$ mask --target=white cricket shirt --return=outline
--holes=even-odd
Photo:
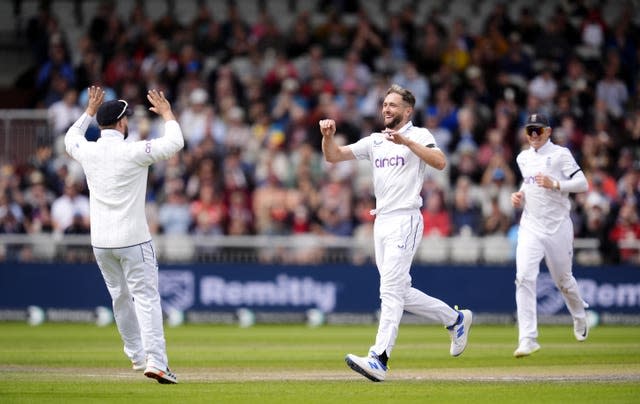
[[[552,177],[559,181],[571,178],[581,170],[568,149],[554,144],[549,140],[536,151],[533,147],[520,152],[516,158],[523,180],[520,190],[524,192],[524,207],[520,225],[544,234],[551,234],[556,232],[563,221],[569,216],[571,205],[567,192],[543,188],[535,183],[536,174],[541,173]]]
[[[100,138],[95,142],[88,142],[84,136],[92,118],[84,113],[67,132],[65,136],[66,151],[81,164],[84,169],[90,194],[90,221],[92,246],[100,248],[121,248],[139,244],[151,240],[151,236],[145,216],[145,205],[148,170],[148,166],[159,160],[169,158],[183,147],[184,141],[181,129],[176,121],[165,122],[164,133],[162,137],[147,141],[125,142],[123,133],[110,129],[102,130]]]
[[[425,174],[428,165],[415,154],[406,145],[399,145],[387,140],[384,134],[375,132],[350,145],[352,151],[357,160],[367,159],[371,161],[373,168],[373,183],[376,202],[375,214],[383,214],[402,209],[420,209],[423,203],[421,193]],[[397,132],[421,145],[437,148],[434,137],[427,129],[413,126],[412,122],[409,122]]]

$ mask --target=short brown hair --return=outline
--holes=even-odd
[[[408,90],[397,84],[392,84],[390,88],[387,91],[386,95],[393,93],[399,94],[404,102],[408,103],[413,109],[415,106],[415,97],[412,92]]]

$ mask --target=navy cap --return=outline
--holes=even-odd
[[[97,112],[96,119],[100,126],[109,126],[114,124],[124,117],[133,115],[133,110],[128,107],[128,103],[123,100],[111,100],[103,103],[99,108]]]
[[[533,114],[528,117],[528,118],[526,122],[525,127],[537,127],[541,128],[550,126],[549,125],[549,123],[545,115],[541,114]]]

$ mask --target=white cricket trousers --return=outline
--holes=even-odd
[[[128,358],[136,362],[142,362],[146,359],[148,366],[153,366],[160,369],[166,369],[168,365],[163,327],[163,319],[158,284],[158,266],[153,245],[151,241],[125,248],[108,249],[93,248],[96,259],[112,299],[113,310],[116,323],[124,344],[124,351]]]
[[[438,321],[447,326],[454,324],[458,316],[458,312],[440,300],[430,296],[411,286],[410,270],[413,258],[422,239],[423,231],[423,218],[418,210],[403,210],[377,216],[374,225],[375,260],[380,276],[380,289],[381,309],[378,329],[375,344],[369,349],[380,356],[385,350],[389,358],[397,338],[399,326],[404,310],[414,314]]]
[[[526,338],[537,338],[538,334],[537,325],[537,296],[536,283],[542,259],[544,258],[552,279],[562,294],[566,305],[573,318],[586,318],[585,304],[580,295],[577,283],[572,273],[573,245],[573,225],[571,219],[567,217],[555,234],[550,235],[538,233],[523,227],[519,228],[516,252],[516,293],[517,315],[520,341]]]

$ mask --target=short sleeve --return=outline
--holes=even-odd
[[[572,178],[577,172],[581,171],[581,169],[568,149],[565,148],[562,153],[561,158],[561,170],[563,175],[567,178]]]
[[[370,155],[372,136],[367,136],[350,145],[349,145],[354,155],[357,160],[371,160]]]

